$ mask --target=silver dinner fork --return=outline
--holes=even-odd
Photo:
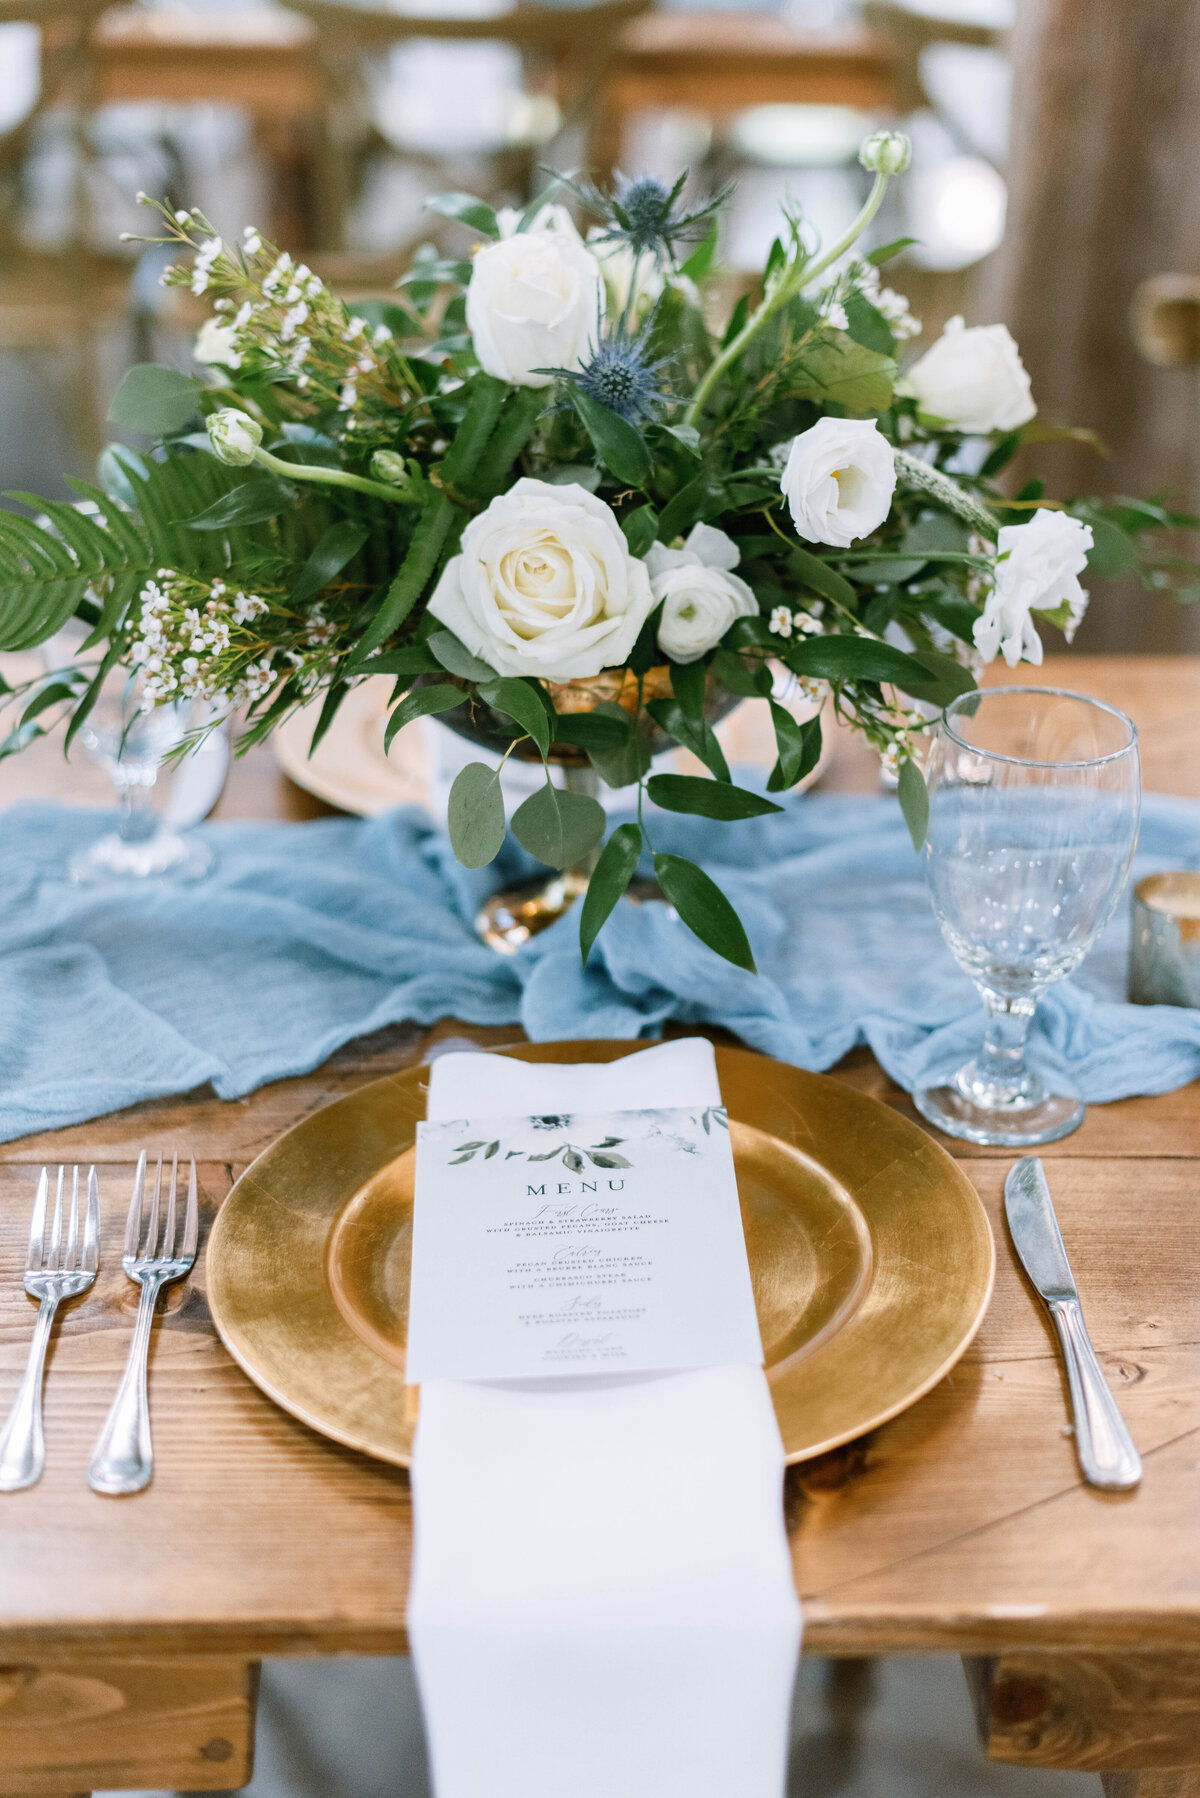
[[[146,1167],[146,1155],[143,1151],[138,1160],[121,1264],[128,1277],[142,1286],[135,1332],[124,1374],[90,1462],[87,1478],[93,1491],[115,1496],[139,1491],[149,1483],[153,1469],[147,1386],[147,1361],[152,1322],[159,1294],[164,1286],[187,1275],[195,1260],[198,1229],[198,1209],[195,1161],[192,1157],[181,1236],[177,1231],[177,1195],[178,1155],[172,1158],[169,1191],[161,1240],[159,1227],[163,1161],[159,1154],[148,1219],[143,1217]]]
[[[49,1169],[43,1166],[37,1186],[24,1279],[24,1290],[40,1304],[25,1373],[0,1438],[0,1491],[17,1491],[36,1483],[44,1467],[42,1395],[45,1360],[55,1314],[61,1301],[84,1292],[96,1278],[99,1254],[99,1199],[95,1166],[88,1169],[85,1210],[80,1235],[79,1166],[72,1167],[65,1242],[63,1233],[66,1168],[58,1166],[54,1206],[48,1233]]]

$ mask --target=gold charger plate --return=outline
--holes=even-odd
[[[919,1127],[842,1083],[741,1050],[718,1047],[715,1053],[731,1136],[768,1380],[789,1462],[801,1460],[859,1436],[914,1403],[953,1367],[977,1331],[990,1297],[995,1257],[990,1227],[976,1192],[949,1156]],[[372,1083],[302,1121],[270,1147],[240,1178],[219,1214],[208,1248],[208,1295],[218,1330],[234,1358],[269,1397],[311,1427],[346,1445],[401,1466],[409,1464],[419,1389],[403,1385],[416,1123],[424,1116],[428,1070],[417,1067]],[[506,1052],[534,1062],[606,1062],[646,1046],[639,1043],[572,1042],[526,1045]]]

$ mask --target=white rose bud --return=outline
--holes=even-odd
[[[233,466],[244,466],[253,462],[263,434],[261,425],[251,416],[240,410],[229,408],[213,414],[207,421],[208,435],[213,452],[220,461]]]
[[[192,351],[194,360],[203,365],[218,365],[233,369],[240,367],[242,358],[236,347],[236,333],[233,326],[214,317],[208,319],[201,327],[196,337]]]
[[[1043,661],[1042,645],[1030,615],[1033,610],[1052,612],[1064,604],[1069,608],[1071,633],[1087,608],[1088,595],[1077,578],[1084,570],[1093,540],[1092,528],[1064,513],[1039,507],[1026,524],[1002,527],[998,532],[997,551],[1004,559],[997,562],[994,586],[983,613],[973,626],[974,643],[987,663],[1001,651],[1009,668],[1022,658],[1036,665]]]
[[[893,175],[903,173],[911,163],[911,143],[906,135],[897,131],[881,130],[872,134],[863,141],[859,153],[859,162],[869,172]]]
[[[949,321],[941,338],[907,370],[899,390],[916,398],[920,412],[969,433],[986,434],[994,430],[1011,430],[1029,421],[1036,413],[1029,376],[1023,365],[1016,342],[1004,325],[966,328],[961,315]]]
[[[780,483],[799,536],[809,541],[843,548],[874,531],[889,515],[896,479],[892,447],[873,421],[825,417],[793,441]]]
[[[490,375],[519,386],[548,387],[554,375],[536,372],[543,369],[578,370],[598,336],[605,303],[605,287],[598,260],[585,246],[561,209],[553,208],[540,217],[537,228],[487,244],[476,253],[466,299],[466,320],[481,367]]]
[[[657,636],[660,648],[671,661],[684,664],[696,661],[719,642],[736,618],[757,614],[759,607],[753,591],[745,581],[731,572],[741,559],[739,549],[723,531],[701,523],[694,527],[681,550],[655,543],[644,556],[655,602],[663,605]]]
[[[461,552],[448,563],[429,603],[429,612],[459,637],[469,650],[501,674],[563,680],[589,677],[624,663],[655,602],[646,565],[632,556],[611,508],[580,486],[523,478],[468,523],[461,538]]]

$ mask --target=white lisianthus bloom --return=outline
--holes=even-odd
[[[466,320],[480,364],[487,373],[518,386],[549,387],[555,376],[537,372],[543,369],[579,369],[598,337],[605,306],[605,286],[597,258],[586,248],[562,207],[548,207],[535,222],[535,228],[490,242],[476,252],[466,298]]]
[[[986,662],[992,662],[999,651],[1011,668],[1022,658],[1036,665],[1043,661],[1042,645],[1031,616],[1033,610],[1052,612],[1066,604],[1072,632],[1086,610],[1089,596],[1078,581],[1094,539],[1091,527],[1064,513],[1039,507],[1027,523],[999,529],[997,549],[1003,559],[997,562],[994,586],[973,629],[974,642]]]
[[[806,540],[843,548],[874,531],[888,516],[896,483],[893,449],[873,421],[826,417],[792,441],[780,484],[799,535]]]
[[[430,612],[453,632],[471,652],[501,674],[564,680],[588,677],[623,664],[655,603],[646,564],[631,555],[612,509],[580,486],[522,478],[466,525],[460,552],[447,566],[428,605]]]
[[[193,359],[203,365],[219,365],[234,369],[240,366],[242,358],[236,347],[236,332],[233,326],[213,316],[204,322],[197,335],[193,347]]]
[[[679,550],[655,542],[644,556],[655,603],[662,602],[663,608],[657,634],[660,648],[671,661],[683,664],[694,662],[716,645],[737,618],[758,613],[756,596],[746,582],[732,572],[740,560],[740,551],[725,532],[702,523],[695,526]]]
[[[208,435],[213,452],[219,460],[233,466],[245,466],[254,461],[256,452],[261,443],[263,433],[261,425],[249,414],[234,408],[226,408],[210,416],[207,421]]]
[[[949,320],[940,339],[906,371],[898,391],[916,398],[920,412],[969,433],[986,434],[994,430],[1012,430],[1033,418],[1036,412],[1029,376],[1023,365],[1016,342],[1004,325],[966,328],[961,315]]]

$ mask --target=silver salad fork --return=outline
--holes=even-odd
[[[153,1469],[147,1387],[147,1360],[153,1316],[161,1288],[189,1273],[197,1253],[198,1209],[195,1161],[192,1157],[181,1235],[177,1230],[177,1193],[178,1155],[172,1159],[166,1215],[160,1238],[159,1227],[163,1164],[159,1155],[149,1216],[142,1227],[147,1154],[143,1151],[138,1160],[121,1264],[128,1277],[142,1286],[135,1332],[124,1374],[93,1454],[87,1475],[89,1487],[102,1494],[119,1495],[139,1491],[149,1483]]]
[[[61,1301],[81,1294],[95,1281],[99,1257],[99,1200],[95,1166],[88,1168],[82,1237],[80,1233],[79,1166],[72,1167],[65,1241],[63,1232],[66,1167],[58,1166],[52,1222],[47,1233],[49,1170],[43,1166],[37,1186],[24,1279],[25,1291],[40,1303],[25,1373],[0,1438],[0,1492],[23,1490],[37,1481],[44,1467],[42,1395],[45,1360],[55,1314]]]

